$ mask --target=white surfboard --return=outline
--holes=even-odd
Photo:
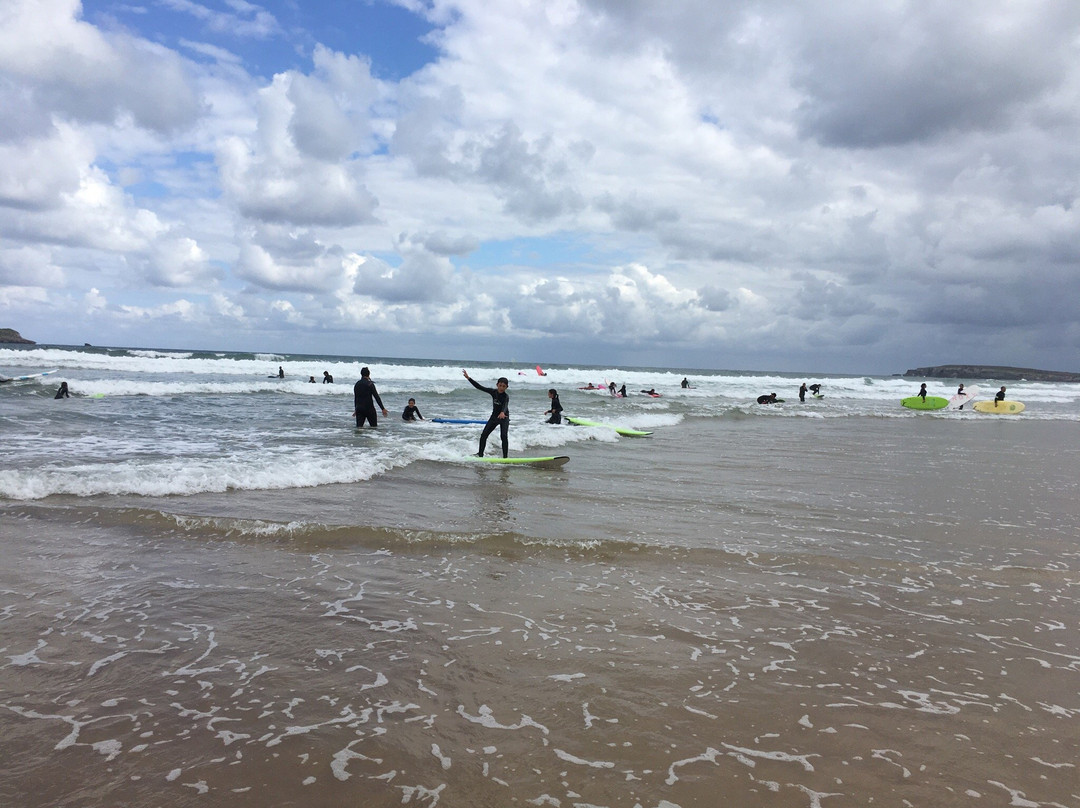
[[[968,405],[975,400],[978,393],[978,387],[974,386],[965,387],[964,393],[952,396],[949,400],[948,409],[963,409]],[[970,410],[970,405],[966,407]]]

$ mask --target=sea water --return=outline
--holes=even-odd
[[[0,805],[286,805],[599,806],[1080,805],[1080,482],[1080,385],[962,379],[1028,405],[1020,416],[908,411],[898,405],[922,380],[555,365],[542,377],[526,363],[464,363],[480,383],[511,379],[511,455],[568,454],[572,462],[558,470],[484,467],[461,460],[475,451],[480,426],[430,423],[432,417],[485,418],[491,401],[461,377],[462,363],[348,357],[34,347],[0,350],[0,374],[59,371],[42,379],[0,387]],[[375,430],[354,428],[351,387],[366,364],[390,413]],[[607,428],[544,424],[550,386],[558,390],[567,415],[654,432],[649,438],[622,438]],[[412,396],[428,421],[405,424],[399,414]],[[802,381],[822,383],[825,398],[797,401]],[[627,384],[626,400],[580,387]],[[950,397],[957,383],[930,380],[930,393]],[[753,404],[762,392],[778,392],[782,406]],[[51,399],[60,380],[69,381],[72,399]]]

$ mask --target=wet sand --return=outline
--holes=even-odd
[[[361,486],[155,500],[111,498],[3,505],[0,568],[0,804],[25,806],[186,805],[671,806],[1080,805],[1080,547],[1077,543],[1072,425],[977,433],[946,425],[868,424],[834,439],[826,425],[811,439],[802,425],[712,421],[646,443],[598,445],[577,453],[568,473],[530,474],[420,464]],[[1000,457],[1005,441],[1025,483],[973,478]],[[632,472],[640,451],[663,478]]]

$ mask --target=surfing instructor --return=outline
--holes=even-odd
[[[377,427],[377,415],[375,407],[376,401],[384,417],[389,414],[378,393],[375,385],[370,378],[370,369],[364,366],[361,370],[361,378],[354,386],[354,414],[357,428],[362,427],[366,421],[373,427]]]
[[[508,387],[508,379],[502,376],[498,379],[495,388],[484,387],[471,378],[467,371],[463,369],[463,375],[470,383],[474,387],[491,395],[493,403],[493,411],[482,431],[479,442],[478,457],[483,457],[488,437],[499,426],[500,432],[503,458],[508,458],[509,402],[509,397],[506,391]]]

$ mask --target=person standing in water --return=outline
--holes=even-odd
[[[551,408],[543,414],[550,414],[551,418],[546,421],[546,423],[553,424],[561,424],[563,407],[560,402],[557,390],[553,388],[548,391],[549,398],[551,399]]]
[[[995,396],[995,407],[997,407],[998,403],[1005,401],[1006,386],[1001,386],[999,390]]]
[[[375,408],[376,401],[384,416],[388,416],[388,412],[383,403],[374,383],[370,380],[370,371],[368,367],[363,367],[361,371],[361,378],[354,386],[354,414],[357,428],[362,427],[366,421],[373,427],[377,427],[377,416]]]
[[[54,400],[59,399],[71,397],[70,396],[68,384],[65,380],[60,385],[54,397]]]
[[[509,402],[509,397],[506,391],[509,383],[507,377],[500,377],[497,381],[495,388],[484,387],[471,378],[467,371],[463,369],[463,375],[470,383],[475,388],[491,395],[493,404],[492,413],[482,431],[479,442],[478,457],[483,457],[489,435],[498,427],[500,431],[503,458],[508,458]]]
[[[925,403],[927,395],[927,388],[926,383],[922,383],[919,392],[915,395],[922,398],[923,402]]]
[[[285,377],[285,373],[282,366],[279,366],[278,370],[278,374],[277,374],[279,379],[284,379]]]
[[[803,382],[800,387],[798,393],[800,402],[805,402],[805,399],[808,388],[807,383]]]

